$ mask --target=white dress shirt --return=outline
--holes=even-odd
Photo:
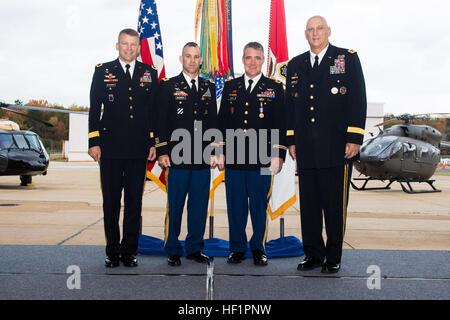
[[[129,64],[130,66],[129,71],[132,79],[134,70],[136,64],[136,60],[132,61],[134,62],[129,63],[123,62],[119,57],[119,61],[124,71],[125,74],[126,72],[126,64]]]
[[[260,79],[262,75],[262,73],[261,73],[252,79],[250,80],[253,80],[252,86],[250,92],[252,92],[254,88]],[[249,82],[250,78],[245,74],[244,75],[245,87],[247,91],[248,85],[249,87]]]
[[[329,46],[329,44],[318,54],[317,55],[319,58],[318,64],[320,65],[321,62]],[[310,59],[312,68],[314,66],[315,58],[316,54],[314,54],[310,49]]]
[[[198,75],[194,78],[192,78],[185,73],[183,71],[183,74],[187,83],[188,83],[189,87],[192,88],[192,85],[191,80],[195,80],[196,89],[197,89],[196,91],[198,92]]]

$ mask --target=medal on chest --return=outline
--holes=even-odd
[[[260,119],[264,118],[264,104],[261,100],[259,110],[259,118],[262,118]]]

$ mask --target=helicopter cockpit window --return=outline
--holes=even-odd
[[[393,136],[385,136],[383,137],[377,137],[366,146],[365,147],[365,152],[370,155],[373,156],[388,157],[390,153],[390,148],[387,148],[399,137]]]
[[[0,134],[0,149],[6,149],[10,148],[14,145],[14,141],[11,135],[9,134]]]
[[[429,157],[430,153],[429,154],[429,149],[426,147],[422,146],[422,148],[421,146],[418,153],[418,157]]]
[[[401,152],[403,148],[403,146],[402,142],[396,142],[392,149],[392,158],[399,158],[401,157],[403,153]]]
[[[412,153],[416,151],[416,145],[409,143],[403,143],[403,152],[406,153]]]
[[[26,138],[29,144],[31,149],[34,149],[38,151],[41,151],[41,146],[39,141],[37,137],[38,136],[33,135],[29,134],[31,135],[25,135]]]
[[[29,146],[24,136],[22,135],[14,135],[14,140],[15,140],[18,147],[18,148],[23,149],[29,149]]]

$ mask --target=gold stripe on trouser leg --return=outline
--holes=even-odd
[[[103,202],[104,193],[102,179],[102,172],[101,168],[99,172],[100,174],[99,176],[100,180],[100,184],[102,195],[102,200]],[[104,233],[105,241],[107,244],[108,242],[106,233],[106,229]],[[103,204],[102,202],[103,216],[103,221],[105,224],[104,213]],[[101,162],[101,160],[98,161],[98,165],[100,168]]]
[[[343,192],[343,232],[342,234],[344,240],[346,225],[347,211],[347,207],[348,187],[348,165],[347,163],[344,167],[344,173]]]
[[[268,229],[268,205],[269,201],[272,191],[274,176],[273,172],[271,175],[271,177],[270,188],[267,197],[266,215],[266,226],[263,241],[263,245],[265,251],[265,246],[267,237]]]
[[[146,167],[144,175],[143,187],[142,192],[142,197],[144,194],[145,188],[147,177],[147,171],[148,165],[148,161],[146,161],[145,167]]]
[[[166,206],[166,215],[165,220],[164,239],[164,247],[166,244],[168,236],[169,220],[169,208],[168,189],[168,180],[169,168],[166,168],[165,178],[166,186],[167,199]]]
[[[348,164],[347,164],[345,165],[344,166],[343,185],[343,225],[342,236],[341,251],[343,248],[344,240],[346,224],[347,208],[347,194],[348,190],[347,190],[348,170]]]
[[[142,211],[143,203],[143,196],[144,194],[147,177],[146,173],[147,173],[148,160],[147,162],[146,160],[145,165],[145,169],[143,185],[142,190],[141,200],[140,217],[140,231],[142,235],[143,223]]]

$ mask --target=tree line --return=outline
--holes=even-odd
[[[53,125],[53,127],[49,127],[44,124],[27,117],[1,109],[0,110],[0,119],[8,119],[18,124],[21,130],[28,130],[37,133],[40,137],[46,149],[50,152],[61,152],[63,147],[64,140],[68,140],[69,126],[69,114],[50,110],[46,111],[22,109],[13,109],[30,116]],[[33,99],[24,104],[21,100],[16,100],[15,104],[20,105],[65,110],[88,112],[90,108],[71,104],[69,108],[56,104],[51,104],[46,100],[41,100]]]
[[[26,110],[22,109],[21,112],[45,122],[51,123],[54,127],[48,127],[41,123],[20,115],[0,109],[0,119],[8,119],[17,123],[22,130],[28,130],[37,133],[41,138],[46,149],[52,152],[61,152],[64,140],[68,140],[69,124],[69,114],[52,111]],[[421,118],[412,120],[414,124],[426,124],[433,127],[442,133],[443,140],[449,141],[450,137],[450,121],[446,118]],[[74,104],[67,108],[57,104],[51,104],[46,100],[41,100],[33,99],[24,104],[20,100],[16,100],[15,104],[20,105],[56,109],[76,111],[84,112],[88,112],[90,108],[83,106],[79,106]],[[399,120],[385,126],[385,129],[393,125],[403,123]],[[394,115],[385,115],[384,120],[392,119]],[[449,154],[449,152],[443,152],[443,154]]]

